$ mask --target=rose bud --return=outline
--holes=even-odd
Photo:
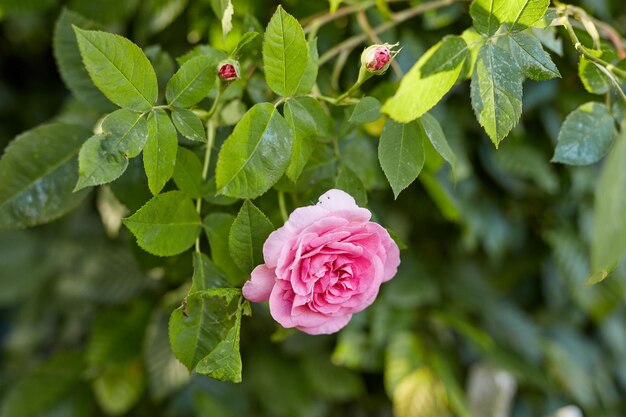
[[[231,81],[237,80],[240,76],[239,63],[234,60],[226,60],[218,64],[218,69],[217,73],[219,77],[222,81],[230,82]]]
[[[323,194],[316,205],[302,207],[293,211],[283,226],[270,234],[263,246],[264,264],[259,265],[252,271],[250,280],[245,283],[242,290],[244,298],[254,302],[269,301],[270,312],[273,318],[285,328],[296,328],[308,334],[328,334],[336,332],[348,324],[353,314],[360,312],[373,303],[381,285],[395,275],[400,262],[399,249],[386,230],[378,224],[370,221],[371,215],[369,210],[357,206],[353,197],[341,190],[333,189]]]
[[[399,44],[390,45],[392,44],[383,44],[381,45],[372,45],[364,50],[361,56],[361,63],[367,72],[378,75],[384,74],[390,65],[393,59],[399,51],[395,51],[391,49]]]

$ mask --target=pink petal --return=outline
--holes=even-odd
[[[285,328],[296,327],[291,318],[291,313],[293,302],[293,294],[290,294],[284,290],[277,286],[272,289],[269,300],[270,313],[275,320]]]
[[[384,257],[384,265],[383,282],[388,281],[396,275],[398,267],[400,263],[400,252],[398,247],[387,231],[381,226],[375,223],[370,223],[369,226],[376,231],[380,238],[386,257]]]
[[[345,192],[341,190],[335,189],[331,189],[319,197],[319,205],[330,211],[356,209],[358,208],[354,198]]]
[[[308,334],[314,335],[323,334],[331,334],[337,332],[348,324],[352,316],[351,314],[343,315],[344,316],[329,317],[327,321],[317,326],[311,327],[298,326],[297,328],[302,331]]]
[[[254,302],[261,302],[266,301],[270,298],[270,294],[275,283],[276,279],[274,270],[269,268],[265,264],[260,264],[251,272],[251,279],[245,283],[242,289],[243,296],[247,299]]]
[[[279,259],[283,250],[291,250],[289,242],[298,237],[304,229],[316,221],[328,215],[327,210],[318,205],[308,206],[295,209],[290,215],[286,223],[280,228],[272,232],[264,244],[263,249],[264,260],[268,267],[273,268],[277,266]]]

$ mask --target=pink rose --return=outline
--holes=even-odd
[[[268,237],[263,248],[265,263],[256,267],[243,287],[243,296],[251,301],[258,302],[269,300],[270,311],[274,319],[286,328],[295,327],[308,334],[327,334],[336,332],[348,324],[353,314],[362,311],[375,300],[382,282],[389,281],[396,273],[400,260],[398,247],[384,228],[370,221],[371,215],[369,210],[358,207],[351,196],[340,190],[333,189],[322,195],[316,205],[299,208],[292,212],[287,222]]]

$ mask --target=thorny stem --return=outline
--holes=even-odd
[[[403,22],[428,11],[444,7],[460,2],[465,2],[470,0],[439,0],[418,5],[397,13],[393,14],[393,20],[382,24],[372,29],[372,32],[377,35],[389,30]],[[366,34],[359,34],[352,37],[330,49],[320,57],[319,65],[322,65],[330,60],[335,56],[345,50],[353,49],[363,42],[367,41],[368,37]]]

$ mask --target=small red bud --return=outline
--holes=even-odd
[[[372,58],[366,65],[368,69],[372,70],[377,71],[384,67],[390,60],[390,56],[389,49],[383,46],[377,48],[373,51]]]
[[[219,64],[218,69],[218,74],[219,78],[223,81],[231,81],[235,80],[239,78],[239,74],[238,63],[232,61],[228,61]]]
[[[393,45],[387,44],[383,44],[381,45],[372,45],[364,50],[361,56],[361,61],[364,68],[367,72],[379,75],[384,73],[389,66],[392,60],[397,55],[398,51],[391,49],[398,44]]]

